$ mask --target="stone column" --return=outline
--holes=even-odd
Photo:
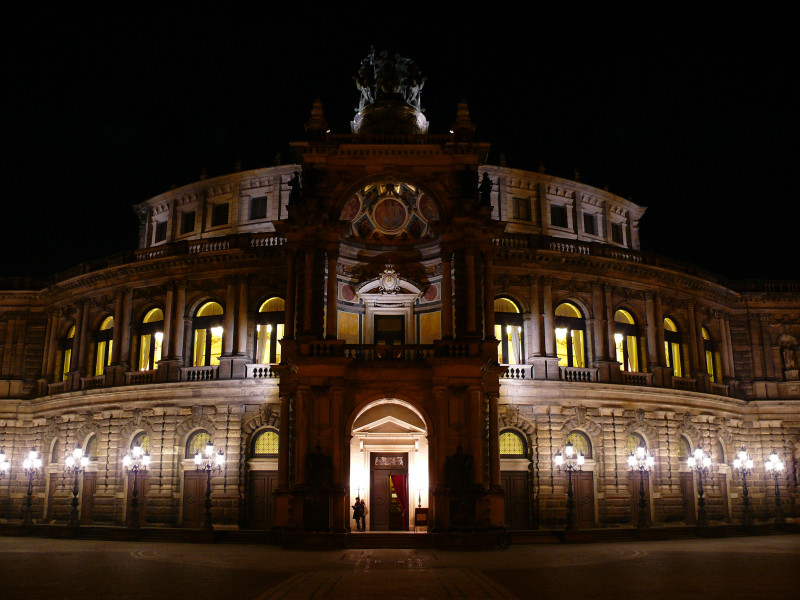
[[[555,323],[554,309],[552,301],[552,295],[551,282],[545,279],[543,290],[543,314],[544,330],[545,350],[547,357],[556,357]]]
[[[606,328],[607,333],[606,338],[607,358],[612,361],[616,362],[616,355],[615,328],[614,310],[612,297],[611,288],[608,284],[603,284],[604,289],[603,292],[605,302]]]
[[[119,365],[120,359],[120,352],[122,328],[121,323],[123,319],[123,306],[124,294],[122,291],[118,291],[115,298],[114,325],[112,335],[112,344],[110,365]]]
[[[540,277],[531,277],[530,282],[530,332],[528,337],[529,341],[526,345],[529,349],[529,354],[530,358],[543,356],[542,340],[543,326],[542,304],[540,296]]]
[[[476,298],[475,287],[476,283],[475,276],[475,258],[473,250],[467,249],[464,254],[465,258],[466,284],[467,290],[466,306],[467,320],[466,325],[467,335],[473,335],[477,334],[476,317]],[[460,306],[465,306],[461,302]]]
[[[490,455],[491,475],[490,484],[492,488],[500,488],[500,466],[499,443],[499,426],[498,403],[498,395],[490,393],[488,397],[489,405],[489,443]]]
[[[664,332],[664,319],[661,299],[660,295],[656,293],[655,298],[656,338],[657,336],[657,342],[658,364],[664,366],[666,365],[665,343]]]
[[[306,334],[310,334],[312,330],[313,282],[314,252],[314,248],[307,248],[305,252],[304,277],[303,294],[303,324],[302,333]]]
[[[600,361],[607,358],[607,345],[606,341],[607,329],[606,323],[602,289],[599,283],[592,284],[592,310],[594,317],[594,352],[596,360]]]
[[[174,317],[173,310],[173,297],[174,299],[173,285],[167,286],[164,307],[163,337],[162,342],[162,361],[173,357],[174,351],[174,344],[173,321]]]
[[[180,280],[176,285],[174,320],[174,348],[172,354],[175,359],[181,364],[184,360],[184,347],[186,299],[186,282]]]
[[[288,488],[289,441],[290,437],[289,426],[289,396],[285,393],[280,393],[280,424],[279,441],[278,464],[278,487],[284,490]]]
[[[131,332],[133,289],[127,289],[124,294],[123,299],[122,318],[119,324],[115,321],[115,328],[121,327],[120,342],[120,363],[123,368],[122,371],[130,370]]]
[[[56,380],[55,367],[55,359],[57,347],[57,338],[60,320],[56,312],[48,312],[48,318],[45,351],[43,359],[42,372],[42,378],[49,383]]]
[[[698,357],[698,341],[697,336],[698,330],[696,316],[696,304],[692,301],[687,302],[688,330],[687,335],[689,343],[689,367],[688,372],[696,377],[700,370],[700,363]]]
[[[442,277],[441,288],[442,310],[442,335],[443,339],[453,339],[453,320],[452,297],[452,282],[451,273],[452,269],[451,254],[450,250],[442,250]]]
[[[658,337],[657,333],[654,296],[650,291],[645,294],[646,300],[646,319],[647,343],[648,363],[651,368],[655,366],[661,366],[659,362],[658,343]]]
[[[90,336],[89,327],[89,308],[85,301],[82,305],[80,329],[81,333],[77,350],[77,365],[75,370],[82,374],[86,371],[88,340]],[[75,350],[73,350],[73,355],[75,354]]]
[[[240,357],[246,357],[248,353],[247,346],[248,316],[248,282],[246,276],[242,276],[239,280],[238,306],[237,323],[237,330],[235,354]]]
[[[727,383],[728,379],[732,377],[734,372],[732,366],[733,363],[731,353],[729,326],[727,315],[719,311],[716,316],[718,324],[718,328],[720,337],[720,345],[721,363],[720,367],[722,382]]]
[[[287,249],[287,267],[286,280],[287,284],[285,306],[285,319],[286,321],[284,331],[285,338],[290,339],[294,339],[294,331],[296,299],[295,281],[296,261],[297,256],[293,250]]]
[[[224,324],[222,351],[223,355],[227,356],[231,356],[233,352],[235,332],[234,327],[234,322],[236,306],[236,291],[235,280],[232,278],[228,278],[227,282],[226,299],[223,324]]]
[[[333,340],[337,339],[338,307],[338,291],[337,272],[338,250],[330,247],[327,251],[328,272],[327,289],[327,300],[326,309],[327,313],[326,322],[326,339]]]
[[[773,358],[773,346],[770,331],[770,314],[759,314],[759,321],[761,332],[763,353],[765,369],[765,377],[768,379],[776,379],[777,375]]]
[[[493,256],[491,246],[483,252],[484,268],[484,283],[483,287],[484,295],[484,339],[489,340],[495,339],[494,326],[494,295],[493,272]],[[524,357],[518,357],[519,361]]]

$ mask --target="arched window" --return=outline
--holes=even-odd
[[[190,459],[194,458],[198,452],[204,454],[207,445],[211,444],[211,436],[206,430],[198,430],[191,434],[187,441],[186,445],[185,458]]]
[[[683,377],[683,373],[681,355],[681,336],[673,320],[669,318],[664,318],[664,327],[665,351],[667,366],[673,368],[674,375],[678,377]]]
[[[97,351],[96,356],[95,375],[102,375],[105,369],[111,362],[113,338],[114,318],[110,316],[104,319],[96,336],[96,347]]]
[[[498,346],[498,363],[503,364],[524,364],[523,329],[523,318],[517,305],[512,301],[506,298],[499,298],[494,301],[495,336],[500,342]]]
[[[203,366],[218,365],[222,349],[223,321],[223,308],[219,303],[211,301],[204,304],[198,309],[193,320],[193,337],[194,341],[193,366]]]
[[[573,445],[575,455],[582,453],[585,459],[592,459],[592,448],[591,443],[587,435],[580,431],[574,430],[567,437],[566,442]]]
[[[75,331],[75,326],[71,326],[69,330],[66,338],[64,342],[64,358],[62,372],[62,380],[66,380],[71,368],[72,350],[73,350]]]
[[[251,455],[254,457],[274,457],[278,455],[279,443],[279,433],[275,430],[270,428],[257,433],[252,442]]]
[[[701,331],[703,342],[706,365],[706,369],[710,377],[712,382],[719,382],[718,371],[718,362],[716,359],[716,354],[714,346],[709,334],[706,328],[702,326]]]
[[[691,454],[691,446],[688,440],[685,436],[681,435],[678,440],[678,459],[688,459]]]
[[[281,362],[281,346],[280,341],[284,335],[285,313],[285,301],[277,296],[265,301],[260,307],[256,320],[256,346],[255,351],[256,363],[263,364],[275,364]]]
[[[626,444],[626,454],[630,455],[636,453],[637,448],[641,446],[647,449],[647,447],[644,438],[638,433],[633,432],[628,434]]]
[[[164,316],[161,308],[153,308],[147,312],[140,326],[139,370],[144,371],[155,369],[158,362],[162,357],[162,351],[164,320]]]
[[[614,338],[616,349],[616,359],[621,365],[622,371],[635,372],[641,371],[639,349],[636,324],[632,316],[628,311],[620,309],[616,311],[614,316],[615,326]]]
[[[718,464],[725,464],[725,453],[723,445],[721,440],[717,439],[715,443],[714,447],[716,454],[716,460]]]
[[[150,437],[147,433],[143,432],[138,432],[131,442],[130,448],[132,449],[137,446],[141,448],[143,453],[149,453],[151,450],[151,446]]]
[[[92,434],[88,440],[86,446],[84,454],[88,457],[90,461],[97,461],[98,457],[98,439],[96,434]]]
[[[527,456],[526,451],[526,445],[523,436],[512,430],[507,430],[500,433],[499,440],[499,453],[501,457],[512,458],[524,458]]]
[[[580,310],[573,304],[565,302],[558,305],[555,311],[555,327],[557,354],[560,366],[581,367],[586,367],[585,328],[585,320]]]
[[[50,464],[54,464],[58,463],[58,441],[56,438],[52,443],[49,459],[50,460]]]

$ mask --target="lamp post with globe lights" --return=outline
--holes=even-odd
[[[585,458],[582,452],[575,454],[573,444],[568,441],[563,452],[559,451],[555,457],[555,464],[559,472],[566,471],[568,478],[567,503],[567,517],[566,530],[570,531],[576,529],[574,510],[574,496],[572,478],[573,471],[577,470],[581,471]]]
[[[78,508],[79,504],[78,497],[79,490],[78,475],[84,472],[89,462],[89,458],[85,456],[82,449],[78,447],[74,449],[72,453],[67,455],[65,462],[65,471],[66,475],[74,475],[74,483],[73,485],[70,518],[67,526],[76,528],[80,526]]]
[[[649,527],[649,520],[647,512],[647,507],[644,483],[644,474],[651,471],[654,465],[654,457],[648,452],[644,446],[641,445],[637,447],[636,451],[631,453],[628,458],[628,465],[631,472],[638,471],[640,476],[639,497],[638,528],[643,529]]]
[[[137,444],[123,458],[123,466],[126,474],[133,473],[133,484],[131,493],[130,510],[130,515],[127,523],[128,527],[135,529],[140,527],[138,492],[138,476],[140,472],[147,472],[151,459],[149,452],[143,451],[142,447]]]
[[[39,454],[35,448],[32,448],[23,462],[23,469],[24,473],[29,479],[26,498],[24,506],[23,526],[29,527],[33,527],[32,514],[33,479],[38,476],[42,466],[42,460],[39,456]]]
[[[209,442],[206,446],[204,455],[199,450],[195,455],[194,460],[197,471],[205,471],[207,478],[204,506],[204,513],[201,528],[208,530],[213,530],[211,508],[212,504],[211,499],[211,473],[215,470],[220,473],[225,460],[225,456],[222,449],[215,453],[213,444]]]
[[[779,458],[777,452],[773,450],[770,454],[769,460],[765,461],[765,471],[767,475],[772,475],[775,483],[775,524],[780,525],[782,521],[779,482],[779,478],[785,467],[784,463]]]
[[[743,483],[743,512],[742,525],[746,527],[751,524],[752,520],[748,489],[747,484],[747,475],[753,472],[754,461],[749,456],[745,448],[742,448],[734,460],[734,470],[742,475]]]
[[[704,527],[708,525],[705,509],[705,503],[703,483],[703,475],[708,475],[711,465],[711,457],[705,454],[702,448],[697,447],[694,452],[687,460],[687,464],[689,468],[696,471],[698,476],[698,527]]]

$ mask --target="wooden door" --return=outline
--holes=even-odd
[[[501,485],[505,493],[505,523],[510,529],[519,530],[530,528],[529,519],[529,502],[528,473],[525,471],[501,471]]]
[[[369,512],[367,516],[371,531],[407,530],[407,517],[404,522],[396,497],[393,497],[390,476],[395,475],[405,476],[407,488],[407,454],[381,454],[371,453],[370,501],[367,507]]]
[[[80,524],[91,524],[93,521],[93,505],[97,484],[97,472],[83,472],[83,484],[81,494],[81,505]]]
[[[727,485],[727,474],[722,473],[718,474],[719,482],[719,490],[721,497],[721,508],[722,512],[721,519],[727,522],[731,521]]]
[[[204,472],[190,471],[185,471],[184,478],[182,525],[186,528],[200,528],[202,525],[202,520],[204,508],[203,505],[205,497],[206,479],[206,475]]]
[[[278,480],[278,471],[251,471],[250,476],[249,499],[249,528],[254,529],[264,530],[272,528],[274,521],[274,494]]]
[[[45,518],[48,522],[56,519],[55,497],[58,484],[58,477],[56,473],[51,473],[48,478],[47,499],[47,508]]]
[[[595,509],[593,479],[593,473],[588,471],[580,471],[573,474],[574,484],[576,519],[576,526],[581,529],[586,528],[593,528],[596,526],[595,517]]]
[[[149,488],[148,472],[140,472],[138,476],[137,485],[137,498],[140,524],[144,524],[146,520],[147,493]],[[133,488],[133,473],[128,473],[127,500],[127,514],[130,519],[131,504]]]
[[[629,472],[628,490],[631,495],[631,507],[632,523],[637,526],[639,522],[639,514],[641,491],[641,480],[639,472]],[[646,505],[646,517],[649,522],[652,512],[650,506],[649,473],[644,472],[644,490]]]
[[[694,489],[693,472],[680,473],[680,486],[683,509],[683,520],[688,525],[694,525],[697,523],[696,510],[696,502]]]

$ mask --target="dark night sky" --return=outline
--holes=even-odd
[[[239,159],[244,169],[272,166],[278,153],[289,163],[288,141],[301,139],[313,98],[320,96],[333,133],[346,133],[359,97],[351,78],[371,45],[415,59],[428,80],[421,97],[433,133],[445,133],[454,120],[457,101],[467,99],[479,139],[493,143],[489,161],[496,165],[502,152],[509,166],[536,171],[541,161],[551,174],[571,178],[577,168],[582,181],[627,197],[649,209],[641,225],[642,249],[702,265],[720,274],[738,277],[800,279],[796,185],[798,142],[797,53],[789,23],[761,22],[758,16],[696,18],[688,24],[682,15],[655,19],[646,14],[602,15],[549,14],[523,20],[513,13],[455,18],[413,13],[388,21],[313,12],[309,6],[299,15],[249,14],[150,19],[128,15],[102,21],[75,14],[52,14],[10,24],[3,43],[4,85],[2,121],[5,226],[0,276],[43,275],[136,246],[136,221],[130,206],[171,188],[197,180],[204,168],[210,177],[231,172]]]

